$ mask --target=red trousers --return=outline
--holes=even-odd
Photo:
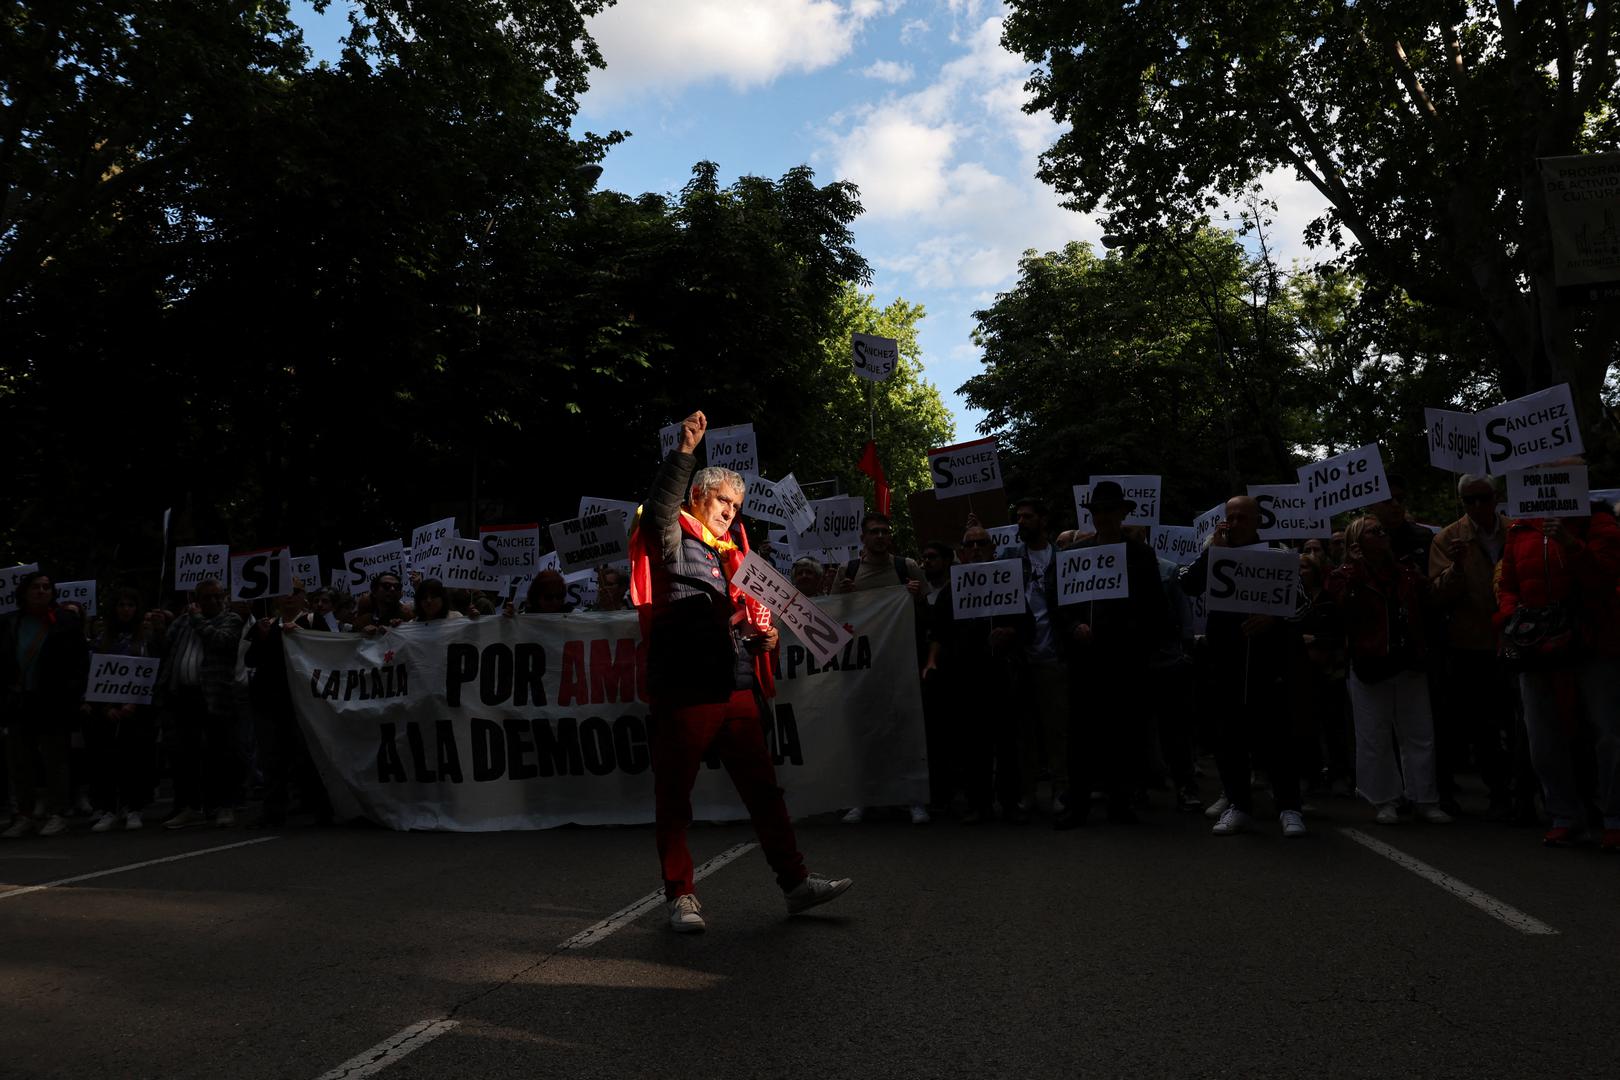
[[[693,864],[685,836],[692,820],[691,791],[703,758],[713,746],[749,814],[764,854],[784,892],[802,883],[807,874],[765,740],[759,708],[752,690],[736,691],[728,702],[656,710],[653,752],[656,816],[656,840],[668,899],[693,892]]]

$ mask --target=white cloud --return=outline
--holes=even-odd
[[[916,75],[912,65],[889,60],[879,60],[867,65],[861,72],[869,77],[893,84],[903,84],[910,81]]]
[[[912,44],[929,31],[930,25],[925,19],[915,18],[904,23],[900,32],[900,44],[908,46]]]
[[[671,93],[685,86],[722,79],[740,91],[764,85],[785,74],[809,72],[840,62],[850,53],[864,23],[888,8],[886,0],[668,0],[621,0],[590,21],[589,29],[603,53],[607,69],[593,73],[585,108],[647,92]]]

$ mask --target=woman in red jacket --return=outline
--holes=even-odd
[[[1511,521],[1503,555],[1496,571],[1497,629],[1511,628],[1514,613],[1521,608],[1535,608],[1542,625],[1568,626],[1573,631],[1522,645],[1519,681],[1530,751],[1552,825],[1542,841],[1549,846],[1568,846],[1578,833],[1584,814],[1572,753],[1577,738],[1596,738],[1597,794],[1604,818],[1601,847],[1609,851],[1620,850],[1620,616],[1615,589],[1620,580],[1620,528],[1610,507],[1594,504],[1590,518],[1555,519],[1531,518]]]
[[[1368,515],[1351,522],[1346,531],[1348,561],[1331,573],[1322,591],[1342,619],[1351,664],[1347,684],[1352,707],[1356,747],[1356,789],[1377,808],[1377,822],[1390,825],[1398,824],[1397,805],[1403,792],[1426,821],[1446,824],[1453,819],[1437,805],[1433,728],[1428,691],[1423,617],[1429,594],[1429,580],[1417,567],[1395,560],[1386,530],[1376,517]],[[1398,767],[1392,732],[1400,753]]]

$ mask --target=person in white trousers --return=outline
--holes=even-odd
[[[1356,739],[1356,779],[1358,792],[1377,808],[1377,822],[1388,825],[1398,824],[1397,806],[1403,793],[1426,822],[1447,823],[1453,819],[1437,805],[1433,726],[1425,671],[1426,655],[1423,621],[1430,596],[1430,580],[1416,567],[1394,559],[1386,531],[1376,517],[1364,516],[1352,522],[1346,530],[1347,561],[1330,574],[1320,601],[1333,604],[1344,627],[1351,663],[1348,685]]]

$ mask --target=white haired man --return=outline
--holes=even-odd
[[[647,647],[648,690],[654,722],[653,747],[657,843],[672,931],[697,932],[707,927],[693,889],[693,866],[685,835],[692,819],[691,792],[703,756],[715,749],[749,813],[763,852],[784,892],[790,915],[831,900],[849,888],[851,881],[808,875],[765,741],[762,719],[765,701],[774,691],[768,658],[778,642],[769,612],[729,583],[747,552],[747,538],[737,518],[747,490],[740,474],[715,467],[695,471],[694,451],[706,432],[707,420],[700,410],[683,420],[677,448],[664,459],[632,537],[632,601],[637,606]]]

